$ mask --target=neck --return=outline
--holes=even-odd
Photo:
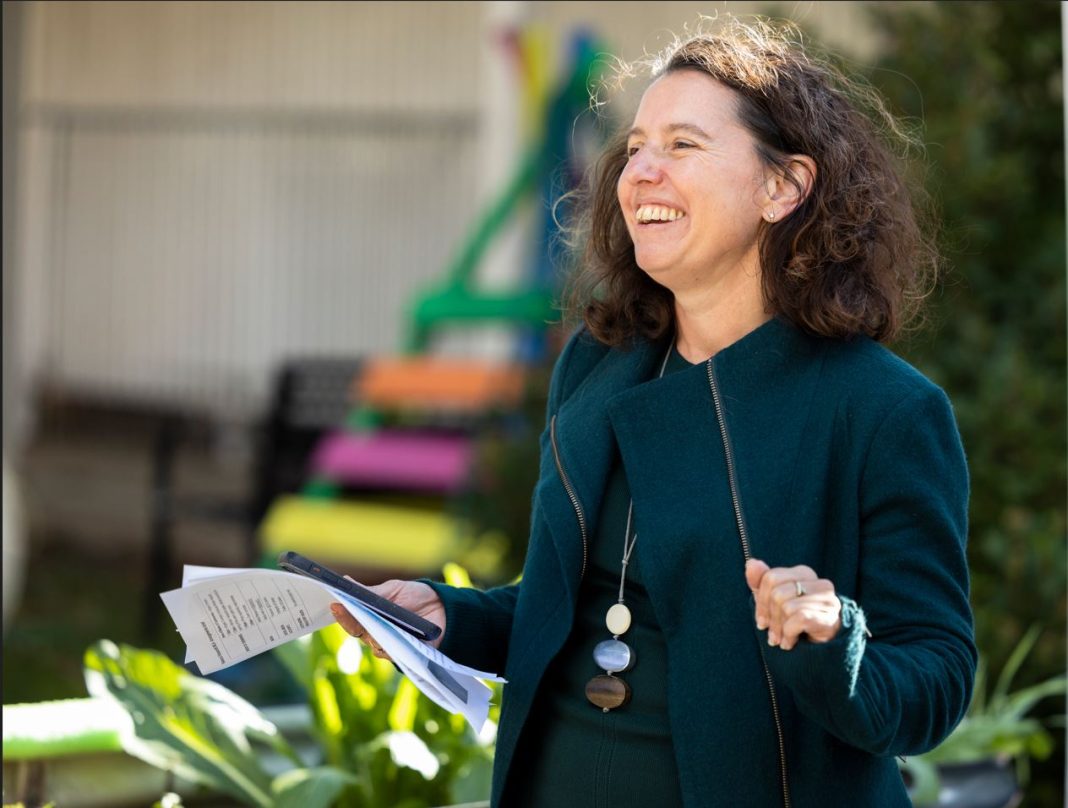
[[[743,337],[770,319],[771,315],[765,310],[760,281],[759,271],[743,271],[722,277],[712,284],[675,293],[676,344],[680,354],[691,363],[702,362]]]

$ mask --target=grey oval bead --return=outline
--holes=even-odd
[[[625,643],[618,640],[612,639],[600,642],[594,647],[593,656],[597,665],[604,670],[612,673],[625,671],[632,667],[635,661],[635,655],[631,648]]]

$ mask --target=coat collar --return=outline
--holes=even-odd
[[[663,416],[666,422],[686,427],[686,419],[705,419],[707,412],[678,411],[675,395],[677,384],[707,389],[707,364],[701,363],[665,379],[657,379],[657,371],[673,341],[664,339],[659,341],[639,340],[627,348],[607,351],[556,412],[557,443],[581,502],[593,504],[599,503],[614,454],[613,421],[623,419],[628,410]],[[774,317],[717,353],[713,359],[715,373],[730,400],[748,399],[763,392],[796,369],[797,361],[819,349],[817,340],[808,336],[784,319]]]
[[[616,451],[616,446],[608,413],[608,404],[619,395],[645,384],[655,376],[671,342],[665,339],[656,342],[641,340],[626,348],[608,351],[579,384],[556,413],[556,439],[562,462],[570,477],[590,525],[590,532],[594,530],[598,507]]]
[[[638,341],[628,348],[607,351],[555,412],[556,447],[585,517],[587,537],[593,536],[607,478],[617,451],[623,454],[638,513],[643,498],[648,498],[647,512],[663,505],[671,495],[672,481],[654,473],[647,459],[670,444],[669,435],[685,435],[692,442],[690,456],[705,458],[707,462],[722,464],[722,449],[715,423],[706,362],[659,379],[656,374],[672,340]],[[787,321],[774,317],[718,353],[711,359],[723,399],[729,430],[739,421],[751,421],[740,430],[750,434],[754,425],[759,429],[773,429],[779,417],[802,417],[797,406],[798,385],[790,381],[800,373],[810,375],[811,360],[820,350],[820,340],[808,336]],[[557,496],[549,505],[551,527],[567,577],[571,596],[576,597],[581,565],[581,538],[573,506],[561,483]],[[748,463],[750,470],[762,464]]]
[[[759,557],[774,558],[782,551],[783,531],[769,516],[779,511],[769,507],[768,491],[788,499],[792,491],[801,443],[817,393],[826,341],[808,336],[786,321],[775,317],[715,355],[713,359],[654,382],[637,385],[614,396],[607,405],[612,432],[626,466],[635,508],[635,524],[647,545],[656,544],[667,515],[682,507],[693,510],[699,500],[710,527],[728,525],[732,536],[736,530],[722,441],[709,376],[715,377],[733,455],[742,511],[749,528],[751,551]],[[731,540],[726,546],[737,547],[739,566],[743,562],[739,544]],[[672,536],[661,535],[660,542],[670,546]],[[652,552],[645,557],[664,557]]]

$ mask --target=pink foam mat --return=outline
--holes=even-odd
[[[381,431],[370,433],[336,432],[324,438],[315,451],[311,465],[314,473],[343,484],[448,493],[457,491],[466,480],[472,457],[472,443],[467,437],[435,434]]]

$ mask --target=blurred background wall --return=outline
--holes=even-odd
[[[272,363],[288,352],[380,350],[394,346],[404,293],[437,273],[474,209],[484,82],[479,66],[482,8],[477,4],[143,3],[30,3],[25,8],[19,167],[18,335],[20,376],[28,397],[41,390],[167,405],[197,405],[246,418],[262,405]]]
[[[22,4],[20,29],[16,252],[4,273],[13,288],[14,322],[4,318],[15,344],[14,435],[25,437],[40,393],[172,406],[198,406],[229,418],[249,418],[263,409],[271,368],[285,355],[303,352],[363,353],[394,348],[399,337],[398,314],[411,290],[439,274],[475,213],[505,177],[518,153],[518,72],[501,41],[506,25],[543,25],[560,61],[569,34],[581,25],[627,57],[665,45],[667,33],[718,7],[701,3],[438,3],[50,2]],[[862,53],[874,40],[853,4],[801,3],[792,11],[831,43]],[[487,265],[490,278],[507,278],[512,250]],[[760,10],[761,3],[734,3],[737,14]]]

